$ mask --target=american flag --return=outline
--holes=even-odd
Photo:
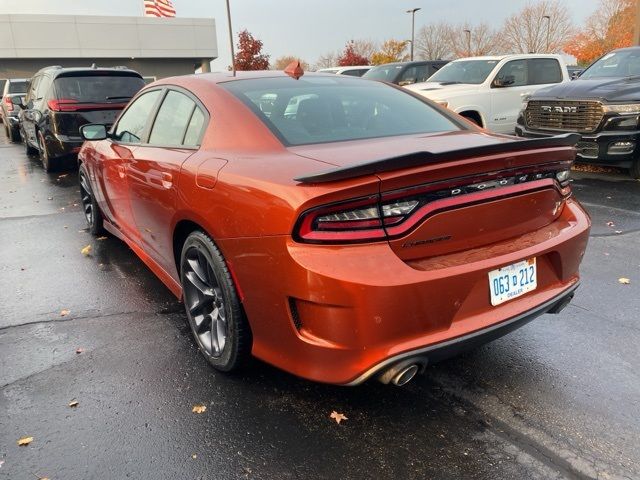
[[[176,12],[171,0],[144,0],[144,15],[154,17],[176,17]]]

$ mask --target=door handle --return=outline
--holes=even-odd
[[[173,181],[173,177],[172,174],[166,172],[162,172],[161,176],[162,180],[162,186],[166,189],[170,189],[172,186]]]
[[[125,178],[125,167],[122,165],[118,165],[117,167],[117,171],[120,178]]]

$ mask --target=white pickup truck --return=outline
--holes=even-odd
[[[429,78],[427,82],[413,84],[405,87],[448,108],[481,126],[498,133],[514,134],[517,118],[524,100],[535,91],[541,88],[570,80],[565,62],[560,55],[532,54],[489,56],[464,58],[453,61],[444,66]]]

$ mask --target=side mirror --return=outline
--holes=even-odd
[[[42,113],[37,110],[29,109],[27,108],[24,113],[24,118],[29,121],[34,122],[39,124],[42,119]]]
[[[515,83],[515,76],[511,75],[506,75],[503,77],[498,77],[494,79],[493,84],[494,87],[499,88],[509,87]]]
[[[105,125],[99,124],[87,124],[80,127],[80,132],[82,136],[85,140],[103,140],[107,138],[107,130]]]
[[[16,106],[20,108],[24,108],[25,106],[24,101],[24,97],[20,96],[12,96],[11,99],[11,103],[15,106]]]
[[[574,71],[571,76],[571,80],[574,80],[579,78],[582,72],[583,71]]]

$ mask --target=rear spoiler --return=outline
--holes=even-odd
[[[483,156],[521,151],[538,149],[575,146],[581,138],[580,134],[571,133],[550,137],[520,140],[447,151],[437,154],[426,151],[416,152],[395,157],[387,158],[345,167],[341,167],[295,178],[294,180],[303,183],[323,183],[347,179],[370,174],[374,174],[398,169],[414,167],[431,163],[447,161],[473,156]]]

